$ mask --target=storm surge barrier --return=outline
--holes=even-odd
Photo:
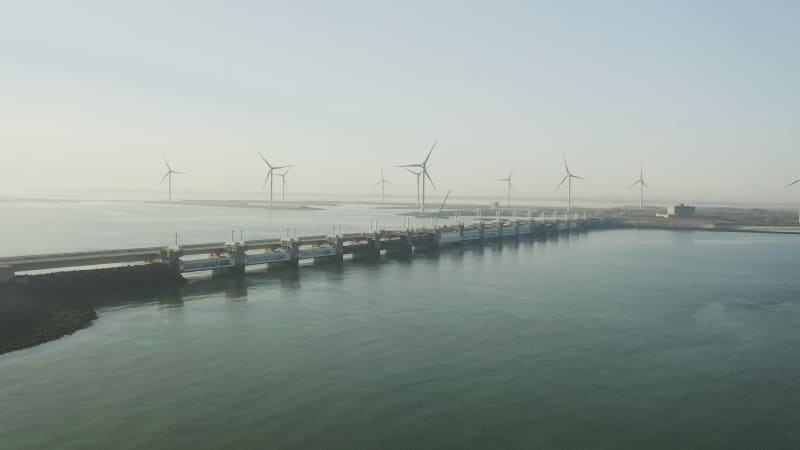
[[[611,223],[602,219],[585,219],[545,221],[532,219],[483,221],[467,225],[463,223],[426,228],[310,236],[295,238],[221,242],[161,247],[152,247],[6,257],[0,257],[0,283],[4,284],[33,271],[85,271],[104,266],[104,270],[123,269],[132,265],[158,265],[159,272],[167,271],[178,276],[185,273],[209,271],[216,273],[244,273],[247,266],[298,267],[301,261],[323,262],[328,261],[342,261],[348,255],[354,260],[376,259],[381,256],[434,250],[443,247],[475,243],[479,245],[488,241],[512,238],[541,237],[561,233],[610,227]]]

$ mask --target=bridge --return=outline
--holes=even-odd
[[[482,221],[468,225],[462,223],[421,229],[385,230],[371,232],[310,236],[288,239],[274,239],[196,244],[162,247],[151,247],[8,257],[0,257],[0,283],[6,283],[20,273],[45,270],[88,269],[92,266],[134,264],[162,264],[177,274],[205,271],[220,272],[244,272],[246,266],[263,265],[270,267],[297,267],[302,260],[323,261],[342,261],[347,254],[355,260],[377,258],[382,254],[400,254],[443,247],[511,238],[531,237],[604,227],[609,225],[601,219],[585,219],[545,221],[528,218],[523,220],[506,220]]]

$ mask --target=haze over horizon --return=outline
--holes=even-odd
[[[505,196],[505,185],[496,181],[515,167],[515,197],[556,198],[567,194],[552,192],[563,176],[562,154],[566,155],[574,173],[588,179],[574,184],[577,199],[638,199],[625,188],[637,178],[641,161],[655,200],[797,203],[800,191],[783,187],[800,176],[797,117],[800,112],[800,59],[793,45],[800,40],[800,2],[671,2],[665,5],[606,1],[602,9],[588,2],[503,2],[503,6],[460,2],[423,3],[311,2],[274,3],[248,2],[127,2],[6,1],[0,8],[0,49],[4,56],[0,78],[0,193],[32,191],[160,191],[157,185],[164,172],[162,152],[176,169],[190,173],[175,180],[176,199],[186,192],[260,192],[265,170],[255,151],[261,151],[274,162],[296,164],[288,179],[292,194],[377,195],[381,167],[388,178],[387,197],[416,195],[415,178],[392,165],[421,162],[435,138],[440,141],[431,159],[431,172],[442,197],[448,189],[465,196]]]

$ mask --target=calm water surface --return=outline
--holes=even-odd
[[[174,448],[466,448],[558,447],[631,448],[744,447],[795,448],[800,446],[800,278],[797,273],[800,239],[790,236],[625,230],[592,232],[546,242],[524,242],[459,249],[372,264],[353,263],[302,269],[298,272],[252,272],[244,278],[195,279],[183,288],[122,292],[97,299],[100,317],[91,328],[43,346],[0,356],[0,447],[13,449]]]

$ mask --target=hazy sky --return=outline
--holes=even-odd
[[[723,200],[792,202],[800,193],[782,187],[800,176],[800,51],[800,1],[760,1],[406,2],[69,1],[1,0],[0,17],[0,194],[29,190],[149,190],[158,196],[165,152],[175,168],[191,174],[176,180],[176,197],[188,196],[187,191],[259,192],[265,171],[255,151],[259,150],[277,163],[296,163],[288,179],[293,193],[375,194],[381,166],[391,182],[386,193],[415,193],[414,177],[391,166],[420,161],[435,138],[439,139],[430,170],[442,193],[450,188],[457,195],[504,195],[504,185],[494,182],[514,166],[518,196],[549,197],[563,175],[562,152],[575,173],[588,179],[576,186],[576,197],[590,199],[635,197],[626,187],[637,177],[641,160],[654,198],[691,201]]]

